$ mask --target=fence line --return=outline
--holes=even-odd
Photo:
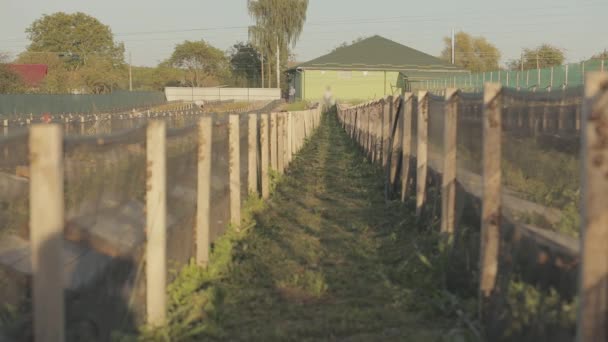
[[[498,70],[458,75],[437,79],[430,79],[412,83],[412,90],[430,90],[437,91],[452,87],[474,92],[482,90],[485,82],[499,83],[504,86],[512,88],[536,91],[541,90],[554,90],[582,86],[585,82],[585,73],[590,72],[605,71],[606,63],[604,59],[593,59],[588,61],[538,69],[514,70]]]
[[[169,131],[163,121],[151,121],[147,124],[143,149],[145,157],[145,183],[137,183],[135,179],[139,173],[129,168],[131,183],[143,185],[135,191],[145,193],[145,234],[144,239],[146,266],[146,322],[155,327],[167,322],[167,290],[169,262],[168,253],[170,236],[176,232],[168,228],[175,224],[175,217],[169,217],[168,213],[175,204],[169,199],[176,190],[182,199],[188,196],[184,189],[178,189],[171,177],[175,172],[174,167],[183,168],[190,158],[190,151],[194,152],[193,163],[197,169],[198,181],[194,186],[195,216],[193,236],[186,236],[179,243],[179,248],[183,248],[191,241],[196,241],[194,258],[200,266],[208,266],[212,239],[210,235],[211,206],[218,198],[213,196],[217,181],[212,180],[212,167],[216,161],[212,156],[212,145],[216,144],[216,136],[221,130],[217,128],[212,129],[212,117],[204,116],[194,126]],[[28,213],[30,220],[34,288],[33,301],[35,340],[64,340],[66,326],[62,253],[64,218],[70,215],[63,206],[64,154],[61,149],[64,144],[60,125],[56,124],[33,125],[30,137],[30,188],[31,208]],[[268,114],[228,114],[229,155],[230,221],[237,229],[241,223],[241,177],[243,173],[254,182],[246,187],[251,196],[269,198],[269,173],[278,171],[279,165],[286,170],[294,154],[298,152],[320,124],[321,107],[317,104],[313,109],[297,112],[270,113],[278,124],[272,132],[272,146],[268,142]],[[141,151],[140,147],[129,145],[112,153],[102,146],[126,141],[130,144],[138,139],[117,136],[111,139],[98,138],[97,143],[107,155],[100,156],[104,160],[109,160],[113,168],[120,168],[120,157],[113,155],[128,150]],[[282,165],[269,163],[268,154],[285,157]],[[247,139],[242,139],[238,130],[256,132]],[[175,148],[188,151],[186,160],[179,154],[175,155]],[[118,209],[130,212],[133,208],[122,202]],[[79,147],[72,141],[66,145],[70,152]],[[194,132],[193,139],[189,140],[190,132]],[[89,308],[88,316],[96,310]],[[261,171],[259,183],[257,169]],[[297,124],[286,125],[290,121]],[[249,160],[254,164],[247,166]]]
[[[608,271],[606,260],[608,241],[608,204],[606,182],[608,151],[603,128],[608,120],[608,76],[604,73],[590,73],[587,78],[584,106],[576,92],[570,97],[548,99],[545,95],[514,92],[494,83],[486,83],[483,94],[468,94],[456,89],[444,89],[444,99],[420,90],[415,97],[410,92],[399,98],[392,114],[404,116],[392,121],[392,137],[375,128],[383,124],[383,117],[375,114],[385,108],[388,98],[355,106],[338,105],[338,118],[348,135],[358,143],[371,161],[387,167],[378,156],[388,141],[395,142],[402,135],[401,151],[392,163],[401,165],[400,177],[393,181],[390,170],[386,169],[386,182],[392,190],[400,184],[401,200],[410,195],[410,164],[416,160],[416,215],[421,218],[428,210],[428,184],[437,183],[432,175],[428,180],[426,174],[435,173],[441,177],[441,231],[449,236],[459,234],[459,213],[453,212],[465,202],[482,204],[477,214],[480,231],[480,247],[479,292],[480,316],[485,325],[490,326],[497,315],[494,311],[501,302],[495,299],[511,290],[502,283],[507,273],[528,272],[518,277],[536,279],[561,291],[570,287],[581,300],[576,328],[579,341],[606,340]],[[562,139],[550,147],[571,149],[570,135],[581,136],[580,150],[583,156],[578,164],[582,171],[582,210],[571,219],[582,224],[572,226],[582,232],[580,253],[577,240],[557,232],[549,231],[539,227],[566,213],[534,203],[507,187],[515,174],[502,175],[511,170],[511,145],[526,141],[524,133],[529,131],[535,138],[535,144],[546,144],[546,139]],[[479,153],[479,178],[459,165],[464,162],[477,164],[475,157],[468,159],[467,153]],[[443,104],[442,113],[429,115],[429,102]],[[532,222],[517,214],[518,209],[542,217]],[[461,150],[461,141],[469,139],[478,152]],[[577,291],[576,278],[567,276],[573,271],[580,274],[581,283]],[[547,266],[559,274],[554,276],[546,272]],[[565,205],[576,209],[576,204],[568,200]],[[526,152],[526,145],[514,154]],[[573,330],[566,329],[567,333],[574,339]],[[526,261],[529,253],[535,262]],[[481,124],[479,129],[466,129]],[[442,135],[442,143],[436,140]],[[429,144],[428,136],[434,137]],[[525,261],[525,266],[516,266]],[[547,179],[551,183],[559,180]]]

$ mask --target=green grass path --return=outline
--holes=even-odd
[[[381,171],[367,162],[339,126],[334,116],[326,115],[319,130],[294,161],[287,175],[283,177],[266,207],[254,215],[255,223],[233,247],[229,271],[206,284],[207,298],[202,326],[197,327],[197,340],[262,341],[436,341],[450,329],[446,319],[420,314],[428,304],[416,297],[425,274],[414,251],[416,242],[404,238],[415,225],[411,212],[399,203],[385,203]]]

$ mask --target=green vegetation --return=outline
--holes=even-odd
[[[177,45],[169,61],[172,66],[186,70],[186,85],[191,87],[214,86],[219,85],[219,79],[223,79],[227,77],[229,61],[222,51],[214,47],[203,40],[199,41],[186,41]]]
[[[521,59],[517,59],[511,60],[508,64],[509,69],[514,70],[518,70],[522,68],[522,62],[524,70],[531,69],[546,68],[555,66],[559,66],[563,64],[565,60],[565,56],[563,50],[549,44],[543,44],[535,48],[525,48],[523,54],[523,63]]]
[[[492,44],[483,37],[475,37],[462,31],[455,34],[455,64],[473,72],[479,72],[497,70],[501,55],[499,50]],[[439,57],[446,61],[450,61],[452,52],[451,41],[451,37],[444,37],[444,44],[445,46]]]
[[[289,111],[300,111],[307,110],[309,107],[309,103],[305,101],[296,101],[298,102],[289,103],[285,106],[284,110]]]
[[[334,117],[327,116],[318,132],[305,147],[286,176],[276,178],[277,187],[267,205],[257,200],[249,200],[243,225],[238,230],[233,227],[215,243],[210,267],[204,270],[193,265],[185,268],[168,290],[170,301],[170,323],[162,329],[143,329],[139,336],[115,334],[116,340],[169,341],[231,340],[254,341],[285,340],[311,341],[344,339],[366,341],[402,340],[406,338],[415,341],[475,341],[476,328],[472,314],[476,307],[474,297],[465,301],[448,292],[442,280],[449,258],[438,247],[439,238],[426,223],[417,224],[412,211],[399,202],[385,203],[383,196],[382,172],[377,166],[367,163],[353,144],[340,130]]]

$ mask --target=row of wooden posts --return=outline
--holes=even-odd
[[[32,251],[33,283],[33,313],[34,333],[36,341],[63,341],[65,337],[63,271],[61,261],[65,212],[64,203],[64,188],[63,135],[61,124],[40,124],[32,126],[29,137],[30,157],[30,239]],[[157,120],[148,122],[146,144],[147,173],[146,190],[146,306],[147,322],[155,327],[166,323],[167,311],[166,286],[167,269],[166,174],[166,125],[164,121]],[[321,107],[306,111],[248,115],[248,174],[249,192],[253,195],[261,195],[265,200],[270,194],[269,169],[283,173],[296,154],[318,126],[321,118]],[[212,117],[204,116],[198,122],[197,208],[195,233],[196,249],[196,262],[203,267],[208,266],[210,250],[210,229],[211,183],[213,127]],[[229,166],[230,210],[231,224],[238,226],[241,222],[240,137],[239,128],[242,115],[232,113],[229,117]],[[258,159],[260,171],[261,188],[258,188]]]
[[[586,75],[584,98],[582,105],[581,184],[581,258],[579,290],[580,302],[577,329],[577,341],[608,341],[608,335],[608,240],[608,73],[598,73]],[[373,161],[380,161],[387,170],[387,184],[394,184],[396,177],[396,163],[390,163],[389,152],[400,150],[403,165],[401,177],[402,183],[401,196],[402,200],[409,195],[409,165],[413,158],[411,148],[412,115],[417,112],[416,199],[416,211],[419,216],[425,203],[428,165],[428,91],[420,91],[416,94],[407,93],[395,100],[390,98],[354,107],[340,107],[338,113],[340,120],[351,137],[357,141]],[[482,201],[480,255],[480,303],[487,301],[494,292],[499,268],[499,253],[501,217],[501,136],[504,105],[502,86],[496,83],[485,83],[483,95],[483,134],[479,142],[482,146]],[[458,89],[445,89],[443,169],[441,187],[441,232],[450,235],[455,232],[455,211],[457,140],[457,124],[458,112]],[[402,133],[401,146],[397,146],[396,132]],[[412,99],[416,95],[418,104],[415,112]],[[397,117],[397,107],[400,111]]]

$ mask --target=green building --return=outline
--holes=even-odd
[[[322,98],[329,87],[334,98],[342,100],[365,100],[383,97],[389,95],[397,95],[416,87],[414,83],[436,79],[445,79],[451,76],[467,74],[469,72],[447,63],[435,57],[379,36],[373,36],[347,47],[340,48],[331,53],[302,64],[288,71],[291,85],[296,88],[296,98],[300,100],[317,100]]]

